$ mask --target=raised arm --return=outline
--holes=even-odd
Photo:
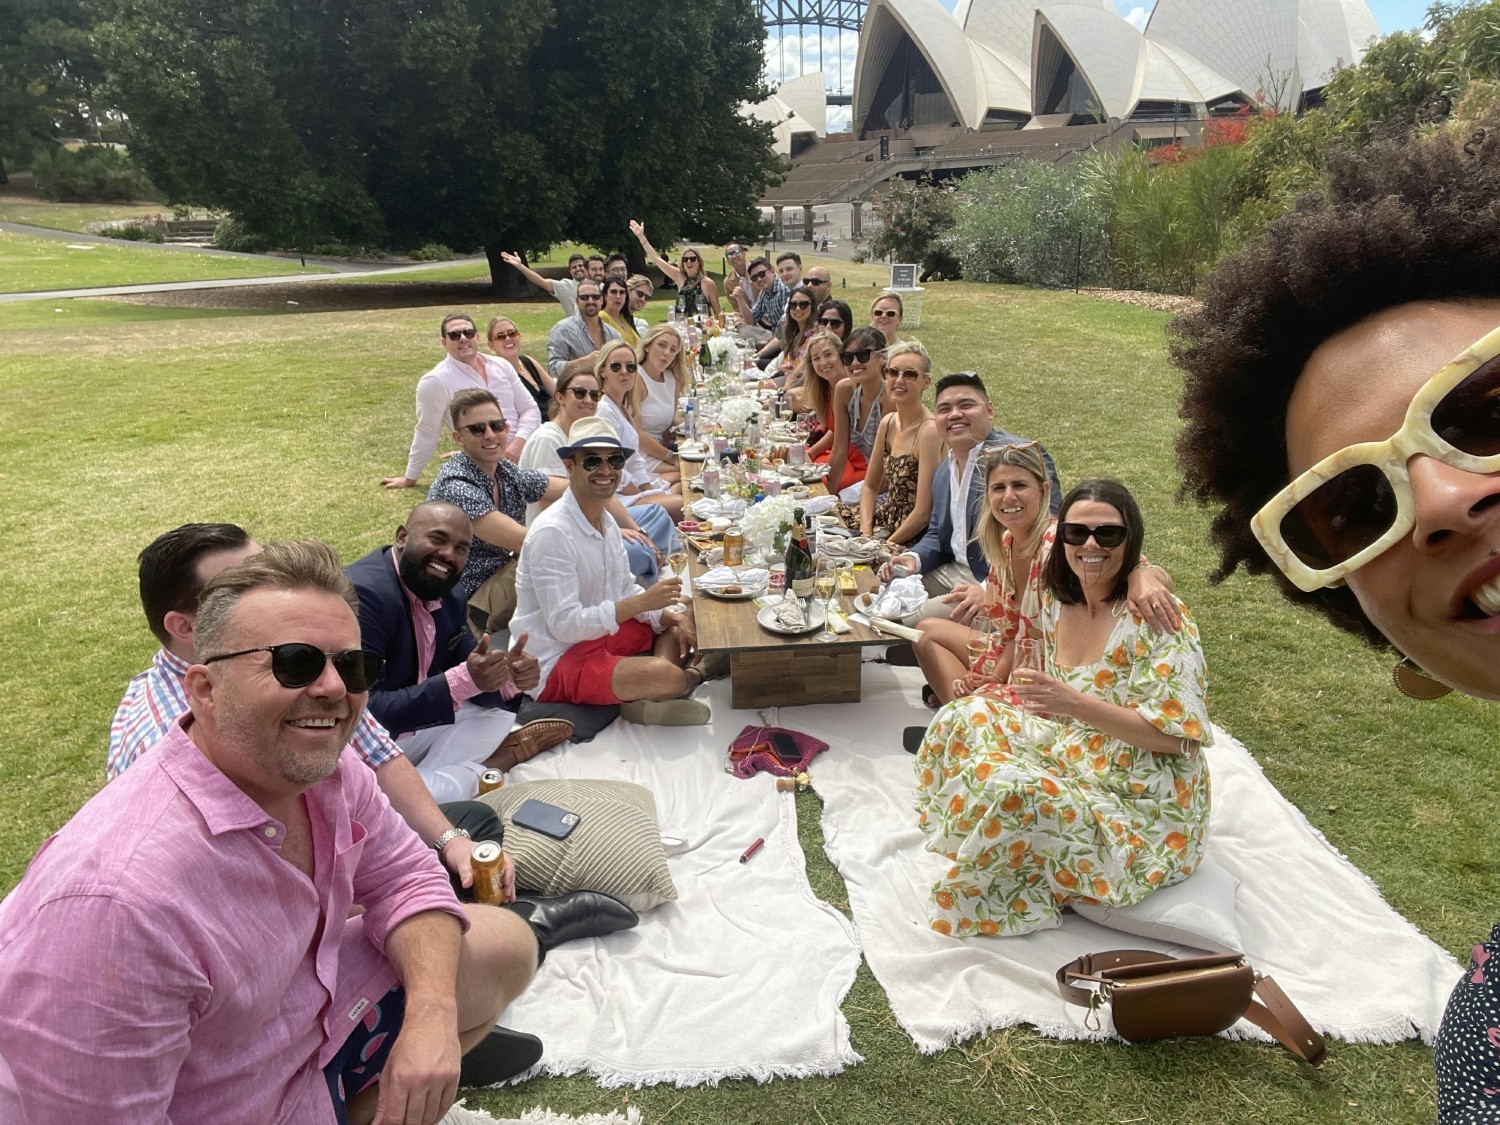
[[[629,227],[632,233],[637,239],[649,260],[659,268],[679,289],[684,280],[684,275],[681,270],[659,255],[647,238],[644,225],[637,220],[629,220]]]
[[[528,267],[519,256],[512,252],[502,251],[500,255],[502,261],[516,269],[533,285],[550,295],[555,295],[553,281],[540,275]]]

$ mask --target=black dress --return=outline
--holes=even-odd
[[[544,421],[550,419],[550,407],[553,397],[547,390],[540,370],[531,358],[520,354],[521,369],[517,371],[518,377],[538,406]]]

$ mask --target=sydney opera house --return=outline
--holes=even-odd
[[[1143,33],[1127,22],[1107,0],[961,0],[951,15],[938,0],[870,0],[861,32],[854,83],[853,121],[856,133],[940,127],[971,130],[1208,114],[1259,100],[1280,102],[1280,109],[1302,109],[1340,66],[1357,62],[1378,28],[1365,0],[1158,0]]]

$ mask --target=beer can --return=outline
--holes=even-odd
[[[504,776],[501,770],[495,769],[487,769],[480,776],[478,786],[479,795],[501,788],[504,784]]]
[[[724,551],[723,565],[732,567],[744,565],[744,555],[745,539],[741,528],[737,525],[732,525],[725,530],[723,539]]]
[[[499,906],[504,903],[503,866],[504,853],[499,845],[491,841],[484,841],[474,847],[471,854],[471,862],[473,870],[473,892],[476,901]]]

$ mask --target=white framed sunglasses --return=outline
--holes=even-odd
[[[1400,428],[1389,439],[1350,445],[1317,462],[1275,495],[1250,521],[1253,533],[1276,565],[1298,589],[1309,592],[1339,583],[1407,535],[1415,524],[1415,506],[1407,464],[1412,455],[1425,454],[1453,467],[1477,473],[1500,472],[1500,331],[1497,327],[1439,370],[1412,398]]]

